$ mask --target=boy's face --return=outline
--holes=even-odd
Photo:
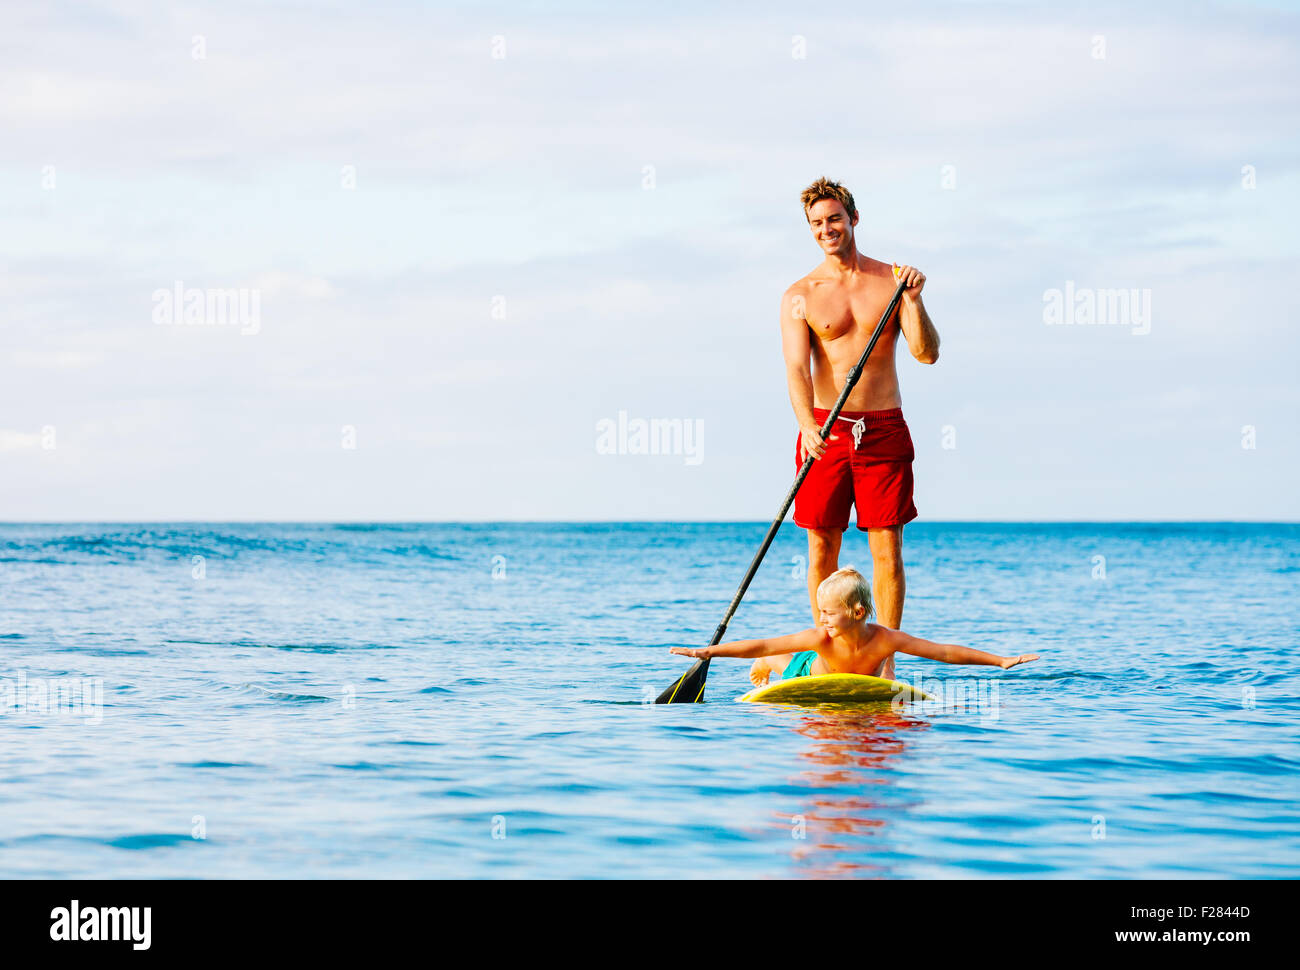
[[[865,614],[865,610],[862,606],[850,607],[837,597],[818,595],[819,624],[832,638],[846,631],[858,622]]]

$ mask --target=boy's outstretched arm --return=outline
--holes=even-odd
[[[1039,659],[1038,654],[1024,654],[1013,657],[1003,657],[960,645],[938,643],[911,636],[900,631],[893,631],[896,644],[895,651],[953,664],[973,664],[999,666],[1003,669],[1009,669],[1017,665]]]
[[[815,649],[826,640],[826,634],[819,626],[798,633],[776,638],[734,641],[701,648],[673,647],[669,649],[671,653],[697,658],[733,657],[738,658],[754,658]]]

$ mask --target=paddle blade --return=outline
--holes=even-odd
[[[655,704],[682,703],[692,703],[702,701],[709,662],[708,658],[698,660],[681,678],[657,697]]]

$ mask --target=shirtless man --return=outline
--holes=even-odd
[[[843,534],[848,525],[850,503],[857,508],[857,529],[867,532],[873,565],[872,584],[880,624],[897,630],[901,622],[906,582],[901,552],[903,525],[918,516],[912,497],[914,447],[903,414],[894,354],[901,332],[914,359],[930,365],[938,359],[939,336],[920,298],[926,276],[912,266],[894,267],[858,253],[854,231],[860,219],[852,196],[842,185],[822,178],[803,191],[801,199],[810,230],[825,256],[821,264],[785,292],[781,309],[781,329],[789,395],[801,431],[796,448],[796,468],[811,454],[816,459],[795,500],[794,522],[807,530],[809,546],[807,582],[815,625],[819,619],[817,588],[837,568]],[[900,280],[908,284],[894,319],[887,323],[828,440],[819,431]],[[877,676],[894,677],[892,654],[881,662]],[[779,672],[785,656],[760,660]]]

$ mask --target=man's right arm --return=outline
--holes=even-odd
[[[805,298],[796,285],[789,288],[783,296],[781,311],[782,348],[786,369],[789,396],[801,433],[801,461],[810,453],[820,458],[826,448],[813,412],[813,390],[810,365],[811,347],[805,309]]]

